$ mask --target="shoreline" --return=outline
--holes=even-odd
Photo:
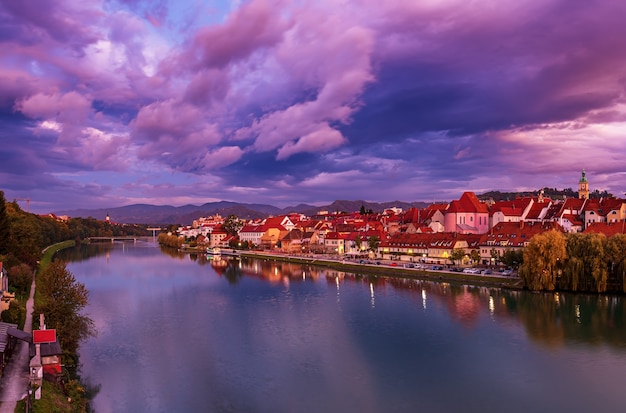
[[[251,251],[236,251],[236,254],[222,254],[226,256],[234,256],[270,259],[277,261],[294,263],[331,268],[353,273],[374,275],[388,277],[425,280],[425,281],[457,283],[478,286],[513,289],[522,290],[521,280],[517,277],[467,274],[443,270],[430,270],[393,266],[383,261],[379,264],[373,264],[361,263],[344,259],[335,259],[324,256],[300,256],[278,253]]]

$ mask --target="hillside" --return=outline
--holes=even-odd
[[[360,200],[355,201],[339,200],[329,205],[319,206],[304,204],[282,208],[264,204],[248,204],[224,201],[203,204],[199,206],[193,205],[187,205],[178,207],[165,205],[160,206],[145,204],[137,204],[112,208],[64,210],[55,212],[56,215],[67,215],[71,217],[92,217],[103,221],[108,213],[112,222],[123,223],[162,225],[173,224],[190,225],[196,218],[219,214],[224,217],[233,214],[241,218],[248,219],[262,218],[295,212],[313,216],[323,209],[330,212],[350,212],[359,211],[362,206],[375,212],[380,212],[387,208],[398,207],[405,209],[413,207],[424,207],[428,204],[422,202],[412,203],[398,201],[379,203],[368,202]]]

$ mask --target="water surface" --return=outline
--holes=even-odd
[[[111,244],[85,250],[64,253],[70,270],[90,291],[88,312],[100,334],[81,345],[82,376],[102,387],[93,404],[97,412],[555,412],[624,411],[626,374],[626,306],[623,297],[533,293],[364,276],[265,260],[212,260],[197,255],[164,254],[154,243]]]

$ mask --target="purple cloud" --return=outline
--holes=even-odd
[[[222,9],[192,2],[66,1],[35,6],[13,2],[0,3],[0,137],[3,143],[0,172],[7,197],[30,197],[34,208],[67,208],[66,202],[87,206],[94,199],[111,204],[173,200],[202,203],[208,198],[288,204],[325,202],[340,198],[426,200],[456,198],[463,191],[536,189],[543,186],[573,187],[583,166],[598,189],[623,193],[626,116],[626,51],[621,44],[626,32],[622,19],[626,5],[608,1],[492,2],[329,1],[253,0]],[[29,184],[13,160],[28,160]]]

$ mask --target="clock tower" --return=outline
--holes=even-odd
[[[589,199],[589,187],[588,180],[587,180],[585,171],[583,168],[582,173],[582,174],[579,180],[579,188],[578,195],[579,199]]]

